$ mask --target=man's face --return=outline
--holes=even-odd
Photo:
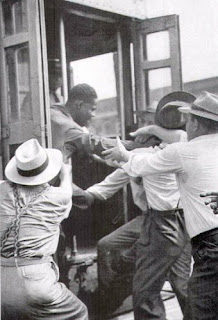
[[[139,127],[143,127],[145,126],[152,125],[154,124],[154,120],[155,114],[156,113],[148,112],[143,116],[138,116],[139,124],[138,122]]]
[[[183,114],[181,115],[187,119],[186,125],[186,129],[188,141],[193,140],[191,139],[195,138],[195,134],[194,125],[193,119],[191,114]]]
[[[81,126],[85,126],[87,127],[91,121],[94,116],[95,118],[95,114],[97,107],[97,105],[98,101],[96,97],[94,100],[93,98],[91,102],[82,102],[78,111],[77,116],[77,121],[80,125]]]
[[[50,76],[49,74],[49,87],[50,91],[55,91],[62,86],[62,76],[60,75],[51,74]]]

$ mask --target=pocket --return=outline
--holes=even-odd
[[[50,267],[50,263],[42,263],[44,264],[31,265],[23,266],[21,267],[22,271],[22,273],[23,277],[29,280],[38,281],[38,280],[42,280],[45,278],[49,271]]]
[[[163,237],[169,241],[177,246],[184,246],[185,242],[186,236],[183,226],[181,223],[181,218],[179,215],[179,213],[175,212],[176,213],[171,213],[158,216],[158,212],[154,220],[156,227]]]

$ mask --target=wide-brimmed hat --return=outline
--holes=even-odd
[[[155,115],[155,123],[160,126],[164,128],[171,129],[176,129],[183,128],[186,122],[186,120],[182,118],[180,113],[177,108],[184,107],[190,107],[193,102],[196,98],[193,94],[183,91],[177,91],[168,94],[163,97],[158,103]]]
[[[61,151],[54,149],[45,149],[40,146],[39,142],[35,139],[30,139],[19,146],[15,152],[15,156],[10,160],[5,169],[5,175],[7,179],[15,183],[23,185],[39,185],[48,182],[54,178],[59,172],[62,166],[63,161],[63,157]]]
[[[218,96],[214,94],[204,91],[203,91],[192,104],[192,105],[188,107],[189,106],[179,108],[179,111],[185,113],[190,113],[198,116],[201,117],[216,121],[218,121]]]

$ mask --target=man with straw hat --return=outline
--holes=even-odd
[[[170,173],[175,173],[181,196],[181,200],[184,212],[186,227],[191,240],[194,262],[193,271],[189,282],[188,293],[188,305],[184,319],[189,320],[217,320],[218,290],[218,215],[214,214],[210,207],[205,206],[204,201],[199,195],[218,189],[218,166],[217,162],[218,156],[218,96],[214,94],[203,91],[190,107],[180,107],[179,109],[183,114],[187,114],[187,120],[186,127],[188,142],[175,143],[154,154],[142,154],[138,155],[129,153],[118,141],[117,147],[103,152],[110,161],[118,160],[123,162],[122,168],[131,176],[148,176],[167,172]],[[144,317],[143,309],[138,305],[137,319],[149,319]],[[133,296],[134,304],[138,304],[137,298]],[[149,244],[145,249],[149,255]]]
[[[59,271],[52,257],[57,248],[59,236],[59,227],[62,220],[68,217],[72,203],[72,194],[71,167],[63,163],[63,156],[59,150],[42,148],[36,139],[32,139],[25,142],[16,150],[15,155],[6,166],[5,173],[7,180],[0,182],[0,222],[1,250],[1,293],[2,315],[3,319],[69,319],[88,320],[87,307],[62,283],[58,283]],[[60,172],[60,187],[51,187],[48,182],[56,177]]]

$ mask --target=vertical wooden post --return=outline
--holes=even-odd
[[[63,87],[63,92],[64,102],[65,104],[68,98],[68,90],[67,75],[67,71],[66,54],[65,35],[64,24],[63,13],[60,14],[59,26],[60,44],[61,62],[62,71]]]

